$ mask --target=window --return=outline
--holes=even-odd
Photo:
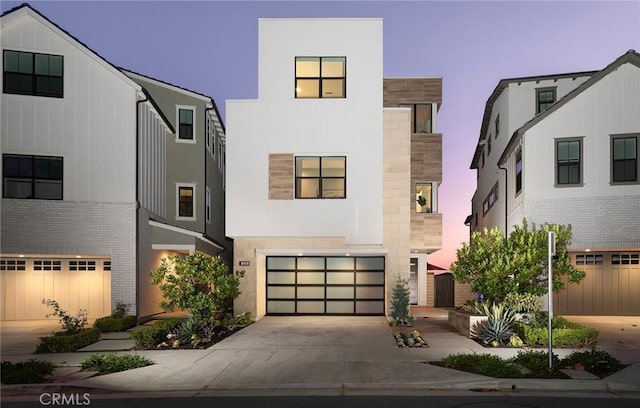
[[[478,225],[478,214],[476,211],[475,216],[474,223],[477,228]]]
[[[24,271],[26,268],[26,264],[25,260],[2,259],[0,259],[0,270],[3,271]]]
[[[576,265],[602,265],[603,263],[603,255],[601,254],[577,254],[576,257]]]
[[[543,112],[551,106],[556,100],[556,87],[552,88],[544,88],[536,89],[536,114]]]
[[[556,142],[556,181],[557,185],[577,185],[581,183],[581,140],[560,140]]]
[[[59,260],[34,260],[34,264],[33,269],[36,271],[60,271],[61,269],[61,261]]]
[[[211,192],[209,188],[210,187],[206,187],[206,207],[205,212],[206,222],[209,223],[211,222]]]
[[[495,120],[495,135],[496,139],[498,138],[500,130],[500,117],[498,114]]]
[[[436,200],[435,196],[436,192],[435,186],[431,182],[423,183],[425,182],[416,183],[416,191],[415,195],[416,203],[415,205],[417,213],[431,213],[436,212],[435,204]]]
[[[419,103],[415,104],[411,103],[401,103],[397,106],[403,107],[407,107],[411,108],[412,128],[412,133],[432,133],[432,104],[428,103]]]
[[[497,201],[498,197],[498,182],[496,182],[496,183],[491,190],[487,196],[483,203],[483,215],[485,215],[493,206]]]
[[[296,157],[296,198],[346,198],[346,157]]]
[[[86,261],[82,260],[76,261],[77,260],[73,260],[69,261],[69,270],[72,271],[95,271],[96,269],[96,262],[94,261]]]
[[[612,180],[614,183],[621,182],[638,182],[637,137],[633,137],[618,137],[612,138]]]
[[[481,168],[484,168],[485,164],[485,154],[483,149],[481,157]]]
[[[3,86],[4,93],[11,94],[28,95],[63,98],[63,57],[58,55],[52,55],[17,51],[5,50],[3,55],[4,59]]]
[[[103,261],[103,271],[111,271],[111,261]]]
[[[3,197],[8,198],[31,199],[53,199],[62,200],[63,196],[63,157],[57,157],[39,156],[8,154],[3,154]]]
[[[516,176],[515,187],[516,194],[517,194],[521,191],[522,187],[522,153],[521,149],[517,151],[516,155],[515,172]]]
[[[487,155],[490,155],[492,148],[492,137],[490,133],[487,140]]]
[[[195,184],[185,183],[176,183],[176,219],[181,220],[196,220],[196,197]]]
[[[190,143],[196,143],[194,125],[195,107],[185,106],[177,106],[177,114],[178,124],[177,141],[180,141]]]
[[[611,264],[616,265],[620,265],[622,264],[627,265],[636,265],[640,264],[640,254],[612,254]]]
[[[346,57],[295,57],[295,98],[346,98]]]

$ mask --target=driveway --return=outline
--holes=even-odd
[[[598,348],[605,350],[618,359],[622,361],[635,362],[640,362],[640,316],[568,316],[567,314],[566,319],[597,329],[599,332]]]

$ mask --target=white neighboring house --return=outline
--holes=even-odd
[[[640,134],[640,55],[631,49],[601,71],[502,80],[488,101],[478,144],[471,167],[478,170],[478,186],[472,201],[472,215],[466,220],[472,231],[496,225],[509,232],[526,217],[528,223],[542,224],[546,222],[572,225],[573,239],[569,248],[572,262],[588,275],[579,285],[570,284],[555,296],[554,310],[562,314],[640,315],[640,187],[638,153]]]
[[[441,101],[441,78],[383,80],[383,41],[382,20],[375,18],[311,19],[259,19],[259,92],[257,100],[227,100],[227,235],[234,239],[234,269],[244,269],[247,273],[241,284],[241,295],[235,302],[236,312],[248,311],[258,317],[269,314],[383,315],[387,310],[392,286],[397,275],[409,278],[410,262],[415,270],[417,299],[426,302],[426,255],[440,248],[442,217],[437,212],[437,188],[441,180],[441,135],[434,134],[436,113]],[[413,139],[419,139],[420,155],[415,161],[421,166],[428,156],[437,170],[419,185],[412,178]],[[411,118],[417,116],[424,133],[413,134]],[[416,209],[417,194],[427,197],[424,211]]]

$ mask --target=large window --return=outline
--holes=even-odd
[[[558,140],[556,143],[556,181],[557,185],[577,185],[582,183],[582,179],[581,140]]]
[[[542,88],[536,89],[536,114],[543,112],[551,106],[556,100],[556,87],[552,88]]]
[[[638,162],[637,158],[638,154],[637,141],[637,137],[633,136],[634,137],[616,137],[612,138],[612,180],[614,183],[623,182],[638,182]]]
[[[181,220],[195,220],[196,209],[195,205],[196,201],[196,197],[195,184],[185,183],[176,183],[176,219]]]
[[[12,94],[28,95],[63,98],[63,57],[58,55],[52,55],[17,51],[5,50],[3,56],[4,61],[3,78],[3,93]]]
[[[310,157],[307,156],[303,157],[296,157],[296,198],[346,198],[346,157]]]
[[[416,198],[416,212],[421,213],[431,213],[436,212],[436,192],[435,188],[434,183],[428,182],[417,182],[416,185],[415,200]]]
[[[515,173],[516,174],[515,189],[516,194],[517,194],[521,191],[522,187],[522,151],[518,150],[516,154]]]
[[[195,134],[194,125],[195,107],[177,106],[177,113],[178,125],[177,140],[184,142],[195,143]]]
[[[412,111],[411,110],[412,120],[412,133],[432,133],[432,104],[428,103],[400,103],[399,106],[402,107],[410,107]]]
[[[295,98],[346,98],[346,57],[295,57]]]
[[[63,196],[63,157],[57,157],[39,156],[8,154],[3,154],[3,198],[9,198],[32,199],[53,199],[62,200]]]

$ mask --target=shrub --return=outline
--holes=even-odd
[[[597,343],[599,332],[595,329],[583,326],[574,328],[554,328],[552,341],[554,347],[578,348],[591,346]],[[522,324],[516,324],[515,326],[519,336],[523,339],[525,343],[531,346],[548,346],[548,328],[533,327]]]
[[[100,336],[100,331],[96,328],[89,329],[86,329],[76,333],[70,334],[66,332],[59,332],[55,333],[51,336],[40,338],[40,342],[36,348],[36,353],[51,353],[74,352],[85,346],[89,345],[98,341]]]
[[[410,319],[409,315],[410,305],[410,291],[408,285],[408,281],[397,274],[395,284],[392,291],[391,308],[390,315],[394,323],[399,324],[406,324]]]
[[[127,316],[119,317],[110,316],[97,319],[95,320],[94,327],[98,328],[102,332],[116,332],[125,331],[137,325],[137,316]]]
[[[117,301],[114,310],[111,315],[111,317],[121,318],[125,316],[127,313],[128,309],[130,306],[130,304],[126,304],[120,301]]]
[[[510,362],[504,360],[497,356],[486,354],[456,354],[445,357],[441,361],[445,367],[498,378],[517,378],[522,376],[520,370]]]
[[[81,363],[81,368],[84,370],[88,370],[97,371],[101,374],[113,373],[146,366],[154,364],[152,361],[145,357],[140,355],[123,354],[119,355],[115,353],[110,353],[106,354],[94,354],[92,355]]]
[[[503,301],[504,305],[516,313],[535,313],[539,312],[542,307],[542,297],[528,293],[520,293],[512,292],[507,294]]]
[[[137,348],[144,348],[142,349],[154,348],[161,343],[167,341],[167,335],[181,323],[181,319],[171,319],[167,320],[160,320],[154,323],[153,326],[132,332],[130,336],[135,342]]]
[[[87,323],[87,309],[80,309],[76,316],[71,316],[64,310],[60,306],[55,300],[47,299],[43,299],[42,303],[54,309],[54,313],[44,315],[48,318],[52,316],[58,317],[63,331],[69,334],[78,333],[86,327]]]
[[[562,366],[567,368],[571,367],[582,366],[587,371],[602,378],[614,373],[625,367],[625,365],[605,351],[593,349],[595,350],[580,352],[574,352],[561,361]]]
[[[56,365],[47,361],[40,361],[35,359],[31,359],[25,362],[12,363],[7,361],[3,361],[0,366],[0,379],[3,384],[26,384],[39,383],[44,381],[44,377],[51,375],[56,367]]]
[[[542,351],[530,351],[520,352],[510,360],[514,363],[523,366],[530,370],[537,376],[545,376],[556,370],[560,365],[560,361],[557,355],[553,354],[552,357],[552,368],[549,370],[549,357],[548,352]]]
[[[512,325],[514,320],[514,316],[513,312],[502,304],[493,304],[490,309],[485,302],[482,305],[482,314],[486,315],[488,319],[480,323],[472,328],[472,334],[485,343],[493,346],[497,346],[508,342],[513,333]]]

